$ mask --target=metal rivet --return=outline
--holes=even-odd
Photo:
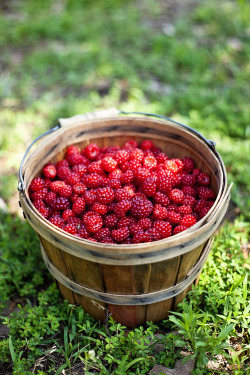
[[[22,207],[21,204],[20,200],[18,203],[19,203],[19,207]]]
[[[24,212],[23,211],[23,216],[25,220],[26,218],[26,216]]]

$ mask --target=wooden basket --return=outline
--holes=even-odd
[[[85,311],[98,320],[104,322],[109,314],[117,321],[129,327],[140,325],[148,321],[156,322],[166,318],[170,310],[174,309],[182,300],[199,274],[209,252],[211,244],[211,237],[222,221],[230,199],[225,168],[222,159],[216,151],[212,142],[208,141],[197,132],[180,124],[156,118],[136,116],[131,117],[118,115],[117,111],[113,110],[99,113],[80,115],[67,119],[61,119],[58,126],[42,140],[33,152],[27,151],[20,167],[19,190],[20,201],[26,218],[39,237],[44,261],[55,279],[63,297],[72,303],[82,305]],[[82,148],[93,141],[100,146],[121,145],[128,139],[134,139],[139,142],[149,138],[171,157],[191,156],[195,161],[197,166],[209,174],[212,180],[212,187],[217,193],[216,202],[205,217],[186,231],[172,237],[151,243],[131,245],[101,244],[78,238],[58,228],[42,217],[32,204],[28,195],[28,187],[33,178],[40,175],[42,166],[49,161],[56,162],[63,159],[67,145],[76,144]]]

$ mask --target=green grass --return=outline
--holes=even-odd
[[[241,250],[248,243],[249,201],[249,171],[250,127],[249,123],[250,37],[250,4],[243,0],[229,1],[175,2],[171,2],[131,0],[84,1],[70,0],[9,0],[0,4],[0,108],[0,195],[12,213],[16,188],[19,163],[29,143],[37,136],[57,123],[57,119],[102,108],[116,107],[126,111],[144,111],[172,117],[196,129],[209,139],[214,140],[227,168],[229,182],[234,182],[231,194],[233,203],[241,215],[234,223],[228,223],[217,233],[211,254],[203,269],[198,287],[194,289],[180,306],[178,312],[159,325],[166,330],[177,329],[180,335],[166,335],[161,339],[165,349],[159,354],[154,353],[154,333],[160,327],[151,324],[129,331],[110,319],[107,327],[100,326],[79,307],[72,306],[62,300],[45,268],[34,231],[14,214],[0,213],[0,305],[2,309],[9,300],[21,299],[20,311],[4,319],[10,330],[10,336],[0,341],[0,368],[3,373],[44,375],[61,373],[77,366],[82,366],[86,373],[115,374],[147,374],[155,362],[172,367],[183,348],[189,350],[196,364],[195,374],[219,374],[225,372],[207,370],[206,361],[221,354],[234,375],[246,374],[249,354],[249,300],[246,275],[249,270]]]

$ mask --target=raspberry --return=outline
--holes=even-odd
[[[189,157],[184,157],[183,159],[182,157],[183,167],[184,171],[188,173],[192,173],[195,167],[195,163],[193,159]]]
[[[136,169],[134,173],[136,178],[140,184],[147,178],[150,177],[150,171],[147,169],[143,167],[140,167]]]
[[[65,225],[65,221],[59,216],[57,215],[53,215],[55,216],[51,216],[49,219],[50,222],[54,225],[62,229],[63,229]]]
[[[88,165],[87,170],[87,171],[89,174],[94,173],[101,174],[99,175],[103,174],[103,171],[102,164],[101,160],[97,161],[94,161]]]
[[[186,195],[195,197],[196,195],[196,191],[193,187],[189,186],[183,186],[182,190],[185,196]]]
[[[133,159],[128,162],[128,167],[125,171],[124,169],[124,172],[128,169],[133,171],[134,173],[139,169],[137,168],[141,168],[142,166],[140,162],[137,160]],[[126,163],[122,165],[123,167]]]
[[[149,231],[145,232],[141,230],[141,231],[138,232],[133,236],[132,241],[133,244],[139,243],[150,242],[152,241],[152,237],[150,233],[148,232]]]
[[[178,206],[177,208],[177,212],[181,214],[182,215],[192,214],[192,207],[189,205],[181,205],[183,206]]]
[[[183,174],[182,179],[181,181],[183,186],[189,186],[193,187],[195,185],[196,181],[196,177],[194,175],[188,174]]]
[[[159,175],[156,182],[157,188],[160,192],[165,193],[169,192],[171,190],[172,186],[172,182],[170,178],[164,175]]]
[[[77,183],[72,186],[73,193],[79,195],[85,194],[84,193],[86,190],[87,189],[85,185],[81,182]]]
[[[136,197],[132,198],[132,203],[131,210],[130,212],[132,216],[139,219],[144,217],[148,217],[151,213],[153,209],[153,205],[151,201],[142,197],[138,196],[134,196]]]
[[[105,236],[107,237],[103,237],[100,241],[102,243],[113,243],[114,244],[115,243],[111,236]]]
[[[183,225],[180,225],[176,226],[173,230],[173,235],[175,235],[187,229],[188,227]]]
[[[206,201],[206,207],[212,208],[211,207],[213,206],[214,202],[215,201],[210,200],[208,201]]]
[[[148,168],[146,169],[152,170],[152,169],[156,168],[157,165],[157,161],[155,157],[153,156],[146,156],[145,158],[144,156],[143,163],[143,167]]]
[[[129,230],[131,235],[134,235],[138,232],[143,230],[141,226],[137,223],[134,223],[129,226]]]
[[[122,164],[129,160],[129,153],[125,150],[121,150],[123,149],[116,151],[115,155],[114,153],[114,159],[119,163],[117,164]]]
[[[83,181],[87,188],[97,188],[101,186],[101,182],[102,180],[101,176],[95,173],[87,175],[86,174]]]
[[[84,150],[85,155],[91,160],[95,160],[97,157],[100,151],[100,150],[97,144],[93,143],[92,143],[87,146],[86,147]]]
[[[34,178],[31,183],[29,187],[31,191],[35,192],[36,191],[37,191],[43,188],[44,186],[44,180],[42,178],[38,177],[36,178]]]
[[[170,201],[168,197],[164,194],[158,191],[157,191],[155,195],[154,196],[154,202],[160,204],[165,207],[167,207],[170,203]]]
[[[131,150],[138,147],[138,143],[134,140],[128,140],[130,141],[126,141],[123,147],[123,149],[127,150]]]
[[[114,200],[115,194],[113,190],[109,187],[105,187],[97,189],[96,194],[96,198],[99,203],[106,204],[110,203]]]
[[[130,159],[131,161],[134,160],[139,162],[140,164],[143,160],[144,156],[144,154],[142,150],[138,148],[134,148],[130,153]]]
[[[61,181],[57,180],[59,181],[54,181],[50,183],[50,189],[54,192],[58,193],[61,197],[69,198],[72,194],[72,190],[71,186],[66,184],[64,181]]]
[[[84,176],[87,172],[87,166],[86,166],[83,164],[79,164],[74,166],[73,166],[71,170],[73,171],[71,172],[75,172],[79,174],[81,176],[79,177],[84,177]]]
[[[98,242],[99,241],[103,238],[111,235],[111,233],[110,228],[106,227],[105,228],[101,228],[100,230],[95,233],[95,238]]]
[[[97,214],[98,213],[93,213],[93,214],[87,217],[85,223],[86,227],[89,232],[94,233],[98,232],[102,227],[103,225],[103,221],[101,215]]]
[[[118,220],[118,217],[114,214],[111,214],[107,215],[104,219],[104,225],[107,227],[111,228],[115,228],[117,224]]]
[[[206,173],[199,173],[197,177],[197,179],[196,179],[198,184],[204,186],[209,186],[211,182],[211,180],[210,176]]]
[[[55,192],[51,191],[50,191],[45,195],[44,200],[49,206],[57,197],[57,194]]]
[[[174,211],[168,210],[167,211],[166,220],[167,220],[171,223],[169,224],[175,225],[180,223],[182,216],[181,214]]]
[[[122,184],[126,184],[132,182],[134,177],[134,174],[132,170],[128,170],[123,173],[122,174],[120,177],[120,181]]]
[[[143,230],[147,230],[147,229],[151,228],[152,224],[151,220],[148,218],[142,218],[138,220],[138,224],[142,227]]]
[[[33,204],[35,208],[36,208],[38,212],[42,214],[45,218],[48,218],[49,216],[49,211],[47,207],[45,205],[44,201],[40,199],[33,201]]]
[[[57,172],[56,168],[53,164],[49,164],[45,166],[44,166],[42,170],[42,172],[44,176],[44,177],[48,178],[53,179],[56,177]]]
[[[31,200],[33,201],[41,199],[45,199],[46,194],[48,193],[48,189],[46,188],[41,188],[40,190],[36,191],[31,194]]]
[[[167,209],[170,211],[178,212],[178,206],[176,204],[172,203],[168,205]]]
[[[161,234],[157,229],[153,228],[149,228],[145,233],[146,234],[153,240],[151,241],[155,241],[160,240],[162,239],[162,235]]]
[[[118,164],[118,162],[113,158],[109,156],[105,156],[102,160],[101,163],[103,170],[105,170],[107,172],[111,172],[115,170]]]
[[[86,239],[88,238],[90,234],[89,232],[84,225],[80,225],[80,227],[79,227],[77,232],[80,237]]]
[[[197,192],[200,199],[215,199],[216,195],[213,190],[210,189],[210,188],[203,186],[201,186],[197,188]]]
[[[56,170],[58,168],[65,167],[69,167],[69,164],[67,160],[65,159],[58,161],[55,166],[56,166]]]
[[[177,204],[181,204],[183,201],[184,197],[184,193],[179,189],[176,188],[172,190],[169,193],[169,197],[172,202]]]
[[[130,210],[132,205],[130,200],[124,200],[115,204],[115,206],[114,211],[118,218],[119,217],[124,217],[129,210]]]
[[[197,221],[195,217],[192,215],[188,215],[190,214],[186,215],[181,219],[180,224],[181,225],[183,225],[189,228],[189,227],[193,226],[196,222]]]
[[[111,233],[111,235],[116,242],[119,243],[123,242],[125,240],[129,237],[129,230],[127,226],[125,226],[117,229],[113,229]]]
[[[123,200],[129,200],[131,198],[129,192],[125,189],[117,189],[115,192],[115,201],[118,202],[119,202]]]
[[[157,220],[153,223],[153,227],[159,234],[161,239],[166,238],[171,236],[172,232],[172,227],[170,223],[166,221],[161,220]]]
[[[145,139],[147,140],[142,141],[140,145],[140,147],[143,151],[147,150],[151,150],[154,146],[154,144],[151,140]]]
[[[108,182],[107,186],[114,189],[118,189],[121,188],[122,184],[121,186],[121,182],[120,180],[115,178],[116,179],[110,179]]]
[[[199,199],[196,204],[195,204],[193,209],[194,211],[195,212],[200,213],[202,209],[206,206],[206,200],[204,199]]]
[[[79,197],[80,198],[76,198],[78,199],[73,203],[72,210],[76,215],[80,215],[85,211],[86,205],[85,200],[83,198]]]
[[[63,229],[67,232],[74,235],[77,233],[77,229],[75,225],[73,224],[66,224]]]
[[[123,217],[119,219],[117,226],[118,228],[124,226],[129,226],[136,223],[136,220],[134,218],[130,217],[126,216],[128,217]]]
[[[196,178],[201,172],[201,170],[199,168],[195,168],[193,171],[193,174]]]
[[[179,187],[181,184],[182,180],[182,176],[181,174],[177,174],[171,177],[172,181],[172,186],[175,187]]]
[[[135,194],[136,190],[134,185],[132,184],[128,184],[123,187],[125,191],[126,190],[129,194],[131,199],[132,198],[136,195]]]
[[[63,180],[66,179],[67,175],[71,173],[71,171],[69,167],[65,166],[60,166],[62,167],[58,167],[57,170],[57,176],[59,180]]]
[[[210,210],[210,208],[209,207],[205,207],[200,211],[199,215],[199,219],[203,218]]]
[[[68,199],[64,197],[57,197],[50,205],[53,210],[56,211],[64,210],[70,208],[70,203]]]
[[[67,224],[72,224],[76,226],[78,229],[81,225],[81,220],[80,218],[75,216],[70,216],[72,217],[68,217],[67,222]]]
[[[108,210],[107,205],[99,203],[100,202],[96,202],[92,205],[91,209],[101,215],[105,215],[106,214]]]
[[[183,162],[179,159],[170,159],[166,161],[165,162],[165,166],[167,170],[169,170],[175,174],[182,172],[183,168]]]
[[[76,146],[74,145],[70,145],[72,146],[68,146],[66,152],[66,156],[68,156],[72,154],[80,153],[80,149]]]
[[[64,210],[62,214],[62,218],[65,220],[63,221],[67,221],[69,217],[74,217],[75,215],[73,211],[71,210],[73,209],[67,209],[65,210]]]
[[[184,197],[182,204],[185,205],[190,205],[192,208],[196,203],[196,199],[192,196],[187,195],[187,196]]]
[[[148,177],[143,181],[142,190],[144,194],[148,197],[154,196],[156,192],[156,182],[154,178],[150,177]]]
[[[81,178],[80,174],[79,174],[76,172],[72,172],[66,176],[66,183],[73,186],[74,185],[81,182]]]
[[[165,153],[161,152],[156,155],[156,159],[159,165],[160,164],[164,164],[169,158]]]
[[[71,153],[70,155],[66,155],[67,161],[68,161],[70,166],[72,167],[79,164],[82,164],[84,160],[82,155],[78,152],[76,153]]]
[[[167,216],[167,209],[159,204],[155,204],[153,211],[153,215],[155,219],[165,219]]]

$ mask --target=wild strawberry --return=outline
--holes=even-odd
[[[196,181],[196,177],[194,175],[188,174],[187,173],[182,175],[182,181],[181,179],[182,186],[189,186],[193,187],[195,185]]]
[[[44,176],[44,177],[48,178],[53,179],[56,177],[57,171],[55,165],[51,164],[47,164],[47,165],[43,167],[42,172]]]
[[[183,217],[180,222],[180,225],[183,225],[189,228],[189,227],[193,226],[196,222],[197,221],[195,217],[193,215],[189,215],[190,214],[183,216]]]
[[[106,204],[110,203],[114,200],[115,196],[114,190],[109,187],[105,187],[97,189],[96,194],[96,198],[99,203]]]
[[[107,215],[104,219],[104,225],[107,227],[111,228],[115,228],[116,227],[118,220],[118,218],[114,213],[112,214]]]
[[[154,143],[151,140],[147,139],[143,141],[142,141],[140,145],[140,148],[144,151],[152,149],[154,147]]]
[[[195,163],[193,159],[189,157],[184,157],[183,159],[182,157],[183,167],[184,171],[188,173],[192,173],[195,167]]]
[[[108,210],[107,205],[99,203],[100,202],[96,202],[92,205],[91,209],[101,215],[105,215],[106,214]]]
[[[173,235],[175,235],[179,233],[184,231],[184,230],[188,229],[188,227],[183,225],[180,225],[176,226],[173,230]]]
[[[184,197],[184,193],[179,189],[175,188],[176,189],[171,190],[168,195],[171,201],[176,204],[181,204],[183,201]]]
[[[215,199],[216,195],[213,190],[210,189],[210,188],[203,186],[201,186],[197,188],[197,192],[200,199]]]
[[[95,160],[97,157],[100,151],[99,147],[94,143],[92,143],[88,145],[84,150],[85,155],[91,160]]]
[[[67,232],[74,235],[77,233],[77,229],[75,225],[71,224],[66,224],[63,229]]]
[[[76,198],[78,199],[73,203],[72,210],[76,215],[80,215],[85,211],[86,205],[85,201],[82,197],[78,197],[80,198]]]
[[[152,224],[151,220],[148,218],[142,218],[138,220],[138,224],[142,227],[143,230],[147,230],[147,229],[151,228]]]
[[[168,197],[164,194],[159,191],[158,190],[155,194],[153,199],[155,203],[161,204],[162,206],[167,207],[170,203],[170,201]]]
[[[211,182],[211,180],[210,176],[206,173],[199,173],[196,179],[198,184],[204,186],[209,186]]]
[[[123,241],[129,237],[129,230],[127,226],[122,227],[117,229],[113,229],[111,232],[111,235],[116,242],[119,243],[123,242]]]
[[[156,192],[156,182],[154,178],[150,177],[148,177],[143,181],[142,188],[143,193],[148,197],[154,196]]]
[[[35,192],[36,191],[37,191],[43,188],[44,186],[44,180],[42,178],[38,177],[36,178],[34,178],[31,183],[29,187],[31,191]]]
[[[115,170],[118,164],[118,162],[113,158],[109,156],[105,156],[102,160],[101,163],[103,170],[105,170],[107,172],[111,172]]]
[[[31,194],[31,200],[33,201],[41,199],[43,200],[48,192],[48,189],[46,188],[41,188],[40,190],[36,191]]]
[[[164,207],[158,204],[155,204],[154,208],[153,209],[153,217],[156,219],[165,219],[167,216],[167,209]]]
[[[181,205],[183,206],[178,206],[177,208],[177,212],[181,214],[182,215],[192,214],[192,207],[189,205]]]
[[[124,217],[126,214],[131,208],[131,201],[129,200],[124,200],[115,204],[114,211],[117,217]]]
[[[101,215],[97,214],[98,213],[93,213],[93,214],[87,217],[85,221],[85,224],[88,231],[92,233],[95,233],[101,229],[103,225],[103,221]]]
[[[122,164],[129,160],[129,153],[125,150],[121,150],[123,149],[116,151],[114,155],[114,159],[119,163],[117,164]]]
[[[139,219],[144,217],[148,217],[151,213],[153,210],[153,205],[151,201],[142,197],[138,196],[135,196],[132,200],[131,210],[130,212],[132,216]]]
[[[196,195],[196,191],[193,187],[189,186],[183,186],[182,190],[185,196],[191,196],[195,197]]]
[[[166,221],[161,220],[157,220],[153,223],[153,227],[160,235],[161,239],[166,238],[171,236],[172,232],[172,227],[170,223]]]
[[[168,210],[167,211],[166,217],[165,217],[167,221],[169,221],[170,224],[175,225],[180,223],[182,216],[181,214],[174,211]]]

